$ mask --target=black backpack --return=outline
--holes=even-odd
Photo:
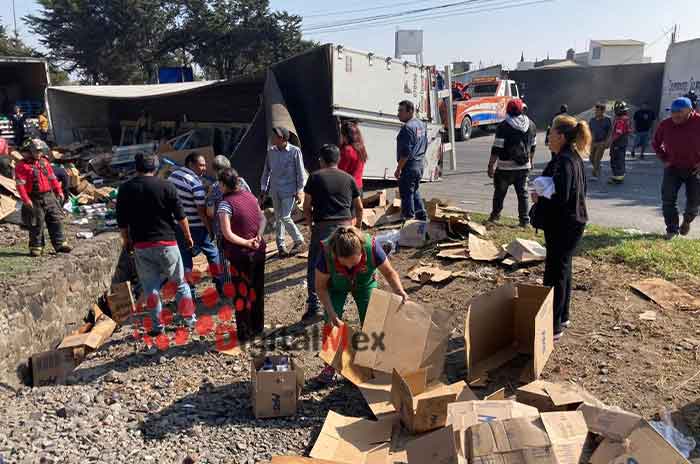
[[[519,165],[524,165],[529,163],[530,159],[529,155],[530,141],[530,136],[529,131],[524,132],[514,131],[518,133],[518,138],[511,141],[516,143],[509,144],[506,148],[506,154],[509,160],[513,161]]]

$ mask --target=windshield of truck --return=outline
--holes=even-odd
[[[492,84],[480,84],[474,85],[469,87],[467,91],[471,96],[473,98],[495,96],[498,89],[498,83],[494,83]]]

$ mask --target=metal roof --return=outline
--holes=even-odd
[[[627,39],[625,40],[592,40],[592,42],[596,43],[602,46],[633,46],[646,45],[646,43],[641,41]]]

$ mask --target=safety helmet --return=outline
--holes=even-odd
[[[614,110],[615,114],[619,116],[624,114],[628,112],[628,106],[626,102],[624,101],[619,100],[615,102],[614,106]]]
[[[21,146],[20,150],[24,152],[29,152],[33,154],[38,154],[42,156],[48,156],[49,152],[49,148],[47,144],[43,141],[39,139],[33,139],[27,138]]]

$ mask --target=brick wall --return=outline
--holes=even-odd
[[[17,386],[20,382],[21,367],[33,353],[44,351],[54,348],[66,334],[80,326],[90,307],[109,286],[120,251],[120,241],[117,233],[106,233],[86,241],[81,241],[72,254],[52,257],[48,263],[52,266],[27,276],[17,277],[17,284],[4,300],[0,300],[0,383]]]

